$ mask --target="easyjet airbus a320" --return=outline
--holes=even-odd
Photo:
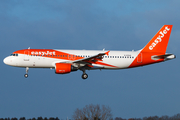
[[[101,50],[103,51],[95,50],[70,50],[48,49],[29,49],[19,50],[14,52],[9,56],[4,59],[4,63],[8,65],[18,67],[22,67],[26,68],[26,74],[24,75],[27,79],[28,75],[28,72],[29,68],[54,68],[56,74],[64,74],[69,73],[73,71],[81,70],[83,72],[82,77],[83,79],[87,79],[88,75],[86,74],[86,70],[101,69],[121,69],[137,67],[161,62],[168,60],[174,59],[176,55],[166,53],[166,50],[170,36],[172,28],[172,25],[164,25],[150,41],[144,48],[137,51],[109,51]]]

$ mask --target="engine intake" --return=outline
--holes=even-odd
[[[55,69],[55,73],[58,74],[65,74],[69,73],[73,71],[76,71],[79,70],[75,67],[71,65],[73,64],[65,63],[56,63]]]

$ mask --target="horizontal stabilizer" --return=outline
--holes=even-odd
[[[166,60],[170,60],[175,58],[177,57],[173,54],[166,54],[164,55],[152,56],[152,59],[155,60],[163,59]]]

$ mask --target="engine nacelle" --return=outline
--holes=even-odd
[[[69,73],[73,71],[77,71],[78,69],[70,64],[68,63],[56,63],[55,69],[55,73],[58,74],[65,74]]]

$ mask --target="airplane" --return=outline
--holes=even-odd
[[[86,79],[88,78],[88,74],[86,74],[86,70],[105,69],[125,69],[137,67],[152,64],[161,62],[169,60],[176,58],[177,57],[173,54],[166,53],[166,51],[170,36],[173,25],[164,25],[149,42],[145,47],[139,50],[135,51],[134,50],[130,51],[117,51],[95,50],[70,50],[48,49],[29,49],[31,48],[16,51],[14,52],[9,56],[4,59],[3,62],[8,65],[18,67],[22,67],[26,68],[26,74],[23,76],[27,79],[28,75],[29,68],[51,68],[55,69],[55,73],[58,74],[66,74],[75,71],[80,70],[83,72],[82,77],[82,79]]]

